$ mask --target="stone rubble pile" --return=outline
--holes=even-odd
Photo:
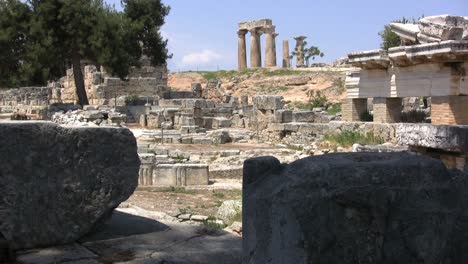
[[[69,111],[65,112],[61,111],[54,113],[51,118],[52,122],[59,124],[66,125],[88,127],[107,126],[120,127],[125,126],[125,122],[127,117],[126,115],[115,111],[115,109],[107,108],[97,110],[92,107],[90,107],[85,110],[77,110]]]

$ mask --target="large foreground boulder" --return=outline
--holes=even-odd
[[[355,153],[351,154],[335,154],[306,158],[284,166],[274,157],[265,157],[250,159],[244,162],[243,214],[243,263],[440,263],[468,263],[467,186],[463,177],[455,177],[447,171],[441,162],[431,158],[403,153]]]
[[[0,234],[16,249],[55,245],[73,242],[89,232],[99,223],[111,214],[113,210],[133,193],[137,185],[140,162],[137,153],[136,139],[128,129],[110,128],[81,128],[63,127],[47,122],[0,122]]]

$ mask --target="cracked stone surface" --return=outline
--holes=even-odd
[[[466,235],[468,230],[467,211],[467,185],[466,175],[449,172],[439,160],[405,153],[354,153],[350,154],[332,154],[306,158],[285,166],[272,156],[246,160],[244,167],[243,210],[243,263],[345,263],[468,263],[468,245]]]
[[[4,237],[13,249],[23,249],[61,245],[74,242],[94,229],[100,222],[105,220],[120,203],[128,199],[137,186],[140,162],[137,152],[136,140],[128,129],[112,128],[90,128],[64,127],[48,122],[1,122],[0,125],[0,201],[0,237]]]

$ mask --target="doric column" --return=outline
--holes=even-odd
[[[262,33],[260,29],[262,28],[253,28],[249,30],[249,31],[251,35],[251,48],[250,53],[251,67],[254,68],[261,67],[261,48],[260,37]]]
[[[246,41],[245,37],[247,32],[247,30],[240,30],[237,32],[238,36],[238,66],[239,70],[243,70],[243,69],[247,68],[247,58],[246,45]]]
[[[275,67],[276,65],[275,43],[275,28],[273,25],[272,27],[266,28],[263,29],[265,33],[266,37],[266,57],[265,66],[268,67]]]
[[[278,33],[274,33],[273,35],[274,39],[273,46],[273,54],[274,60],[273,58],[274,63],[274,67],[278,66],[277,65],[277,53],[276,42],[276,38],[279,34]]]
[[[285,68],[290,68],[289,47],[289,41],[287,40],[283,40],[283,54],[282,67]]]
[[[305,66],[304,63],[304,40],[307,38],[304,36],[298,36],[294,38],[296,41],[296,59],[297,59],[296,63],[296,67],[300,68]]]

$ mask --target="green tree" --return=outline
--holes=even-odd
[[[21,65],[15,71],[28,77],[30,82],[38,84],[43,84],[48,80],[59,78],[64,75],[67,67],[72,66],[79,105],[88,104],[81,63],[84,60],[97,66],[103,66],[110,73],[125,79],[132,67],[141,67],[140,60],[143,55],[150,59],[152,65],[159,65],[165,62],[168,57],[167,50],[167,42],[160,36],[160,28],[164,23],[164,19],[169,11],[169,7],[162,4],[160,0],[122,0],[124,10],[119,12],[101,0],[30,0],[25,4],[18,0],[7,0],[8,11],[16,5],[26,8],[27,19],[22,19],[26,24],[27,32],[24,33],[26,37],[24,48],[19,55],[12,58]],[[8,56],[8,51],[1,49],[0,57]],[[14,39],[11,33],[5,37],[10,43]],[[4,29],[1,23],[0,36],[4,35]],[[12,14],[16,19],[20,19],[18,14]],[[0,15],[5,12],[2,7]]]
[[[0,1],[0,87],[12,87],[26,84],[21,73],[22,69],[21,61],[25,61],[25,54],[27,43],[27,38],[30,14],[30,11],[27,5],[21,2],[14,0],[6,0],[4,1]]]
[[[381,48],[385,50],[389,50],[388,49],[393,47],[397,47],[401,45],[401,40],[399,36],[391,30],[390,25],[384,25],[384,30],[378,33],[381,38],[382,42],[381,43]],[[410,23],[417,23],[418,19],[417,20],[413,18],[411,21],[404,17],[401,19],[392,21],[392,23],[401,23],[405,24]],[[421,18],[425,16],[423,14],[423,16]]]
[[[304,47],[303,53],[307,68],[309,65],[310,59],[315,60],[316,57],[323,57],[324,55],[324,53],[320,51],[320,49],[319,48],[315,46],[311,46],[307,48],[308,43],[306,42],[308,41],[304,41],[303,45]],[[290,56],[290,59],[292,59],[296,56],[297,56],[302,52],[298,49],[300,48],[296,46],[294,50],[292,52]]]

